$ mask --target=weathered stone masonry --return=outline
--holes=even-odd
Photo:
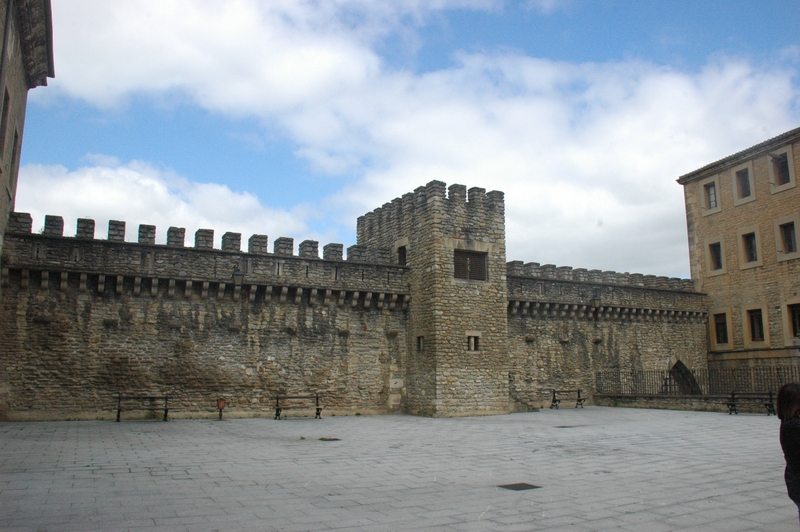
[[[430,415],[496,414],[509,412],[506,307],[504,201],[502,192],[471,188],[468,195],[465,185],[451,185],[446,194],[445,183],[434,181],[360,218],[358,222],[358,243],[369,249],[388,249],[394,260],[399,260],[401,247],[408,265],[411,299],[409,317],[409,328],[405,341],[408,354],[406,407],[410,413]],[[487,281],[480,281],[454,278],[454,250],[469,250],[487,254]],[[469,350],[468,336],[479,337],[478,350]]]
[[[138,242],[125,242],[125,222],[110,221],[107,239],[95,239],[94,220],[79,219],[75,237],[65,237],[61,218],[47,216],[43,234],[31,234],[32,221],[26,213],[12,213],[3,253],[0,346],[0,416],[11,419],[110,417],[115,392],[173,394],[176,415],[210,415],[218,395],[227,397],[231,415],[270,415],[270,398],[277,393],[321,392],[328,413],[382,413],[398,411],[435,416],[494,414],[543,406],[550,388],[581,388],[591,397],[595,372],[604,369],[667,369],[679,359],[689,367],[705,367],[705,302],[686,280],[506,262],[503,194],[434,181],[358,219],[358,244],[348,248],[346,261],[341,244],[327,244],[320,259],[317,241],[303,241],[296,256],[292,238],[277,238],[268,254],[266,235],[252,235],[246,252],[241,252],[241,234],[225,233],[221,249],[213,249],[213,230],[197,230],[193,247],[185,246],[185,230],[169,227],[166,245],[155,245],[155,226],[139,225]],[[468,252],[486,260],[478,278],[458,278],[454,256]]]
[[[23,137],[28,91],[38,86],[47,85],[47,78],[54,78],[54,68],[50,0],[16,0],[0,2],[0,27],[3,31],[1,42],[4,61],[0,62],[0,247],[9,216],[14,209],[19,163]]]
[[[6,243],[3,274],[2,318],[4,326],[0,335],[3,356],[0,395],[4,416],[18,418],[77,416],[110,407],[109,396],[117,392],[169,392],[183,409],[206,410],[219,394],[227,397],[232,411],[267,413],[274,393],[323,393],[329,397],[324,404],[334,412],[385,412],[399,403],[400,390],[392,389],[388,369],[401,363],[400,335],[404,332],[408,299],[406,268],[341,261],[341,246],[326,249],[327,260],[318,258],[314,241],[300,244],[306,256],[291,256],[292,241],[277,239],[274,254],[266,254],[266,236],[252,237],[250,254],[238,251],[238,235],[225,235],[226,250],[209,250],[211,231],[199,230],[194,250],[173,239],[165,246],[153,245],[155,227],[139,226],[140,243],[123,242],[122,222],[110,222],[109,240],[93,240],[92,220],[78,221],[78,238],[61,237],[62,219],[49,216],[43,235],[30,234],[30,217],[14,213]],[[237,269],[246,274],[241,287],[236,286],[232,274]]]
[[[706,328],[705,296],[692,291],[691,280],[553,266],[512,262],[508,266],[509,320],[509,348],[511,355],[510,394],[519,405],[545,404],[552,388],[594,390],[596,370],[666,370],[679,361],[689,368],[705,368]]]

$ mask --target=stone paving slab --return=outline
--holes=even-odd
[[[778,440],[778,422],[775,416],[592,407],[500,416],[444,419],[395,416],[258,419],[146,421],[105,421],[0,423],[0,531],[119,530],[129,532],[167,531],[326,530],[448,530],[669,531],[798,530],[797,510],[786,494],[782,478],[784,463]],[[541,488],[512,492],[497,486],[525,482]]]

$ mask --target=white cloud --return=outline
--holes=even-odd
[[[220,184],[191,182],[168,170],[158,169],[141,162],[134,161],[121,165],[111,157],[94,155],[88,158],[96,164],[70,171],[61,166],[26,165],[21,168],[16,201],[16,211],[32,213],[35,232],[43,226],[45,215],[63,216],[65,223],[65,236],[75,235],[76,218],[93,218],[96,222],[95,238],[107,238],[108,220],[126,221],[126,241],[137,241],[139,224],[157,225],[156,241],[164,244],[168,227],[174,226],[186,228],[186,246],[193,246],[195,230],[202,228],[215,230],[215,246],[220,247],[222,234],[229,231],[242,233],[243,250],[247,248],[247,239],[253,234],[267,234],[271,242],[279,236],[310,238],[315,236],[303,222],[308,216],[305,206],[300,206],[293,212],[271,209],[262,205],[253,194],[237,193]]]
[[[761,67],[736,58],[713,57],[702,71],[690,73],[637,60],[609,63],[570,64],[509,53],[463,54],[454,68],[420,75],[388,69],[374,50],[380,37],[448,7],[497,9],[497,1],[386,2],[381,0],[182,2],[98,2],[54,2],[58,76],[47,91],[33,91],[33,98],[75,97],[101,107],[120,105],[132,94],[184,94],[191,102],[211,111],[257,117],[278,125],[298,148],[296,153],[322,172],[350,175],[349,184],[318,207],[332,219],[351,229],[358,215],[433,179],[506,191],[508,259],[687,276],[688,258],[681,187],[674,182],[679,175],[798,125],[798,93],[791,57],[773,67]],[[223,187],[177,182],[157,170],[133,163],[113,168],[101,165],[68,174],[69,182],[104,193],[69,200],[69,189],[28,202],[62,213],[65,200],[77,215],[119,212],[117,200],[158,216],[187,216],[186,223],[222,228],[249,210],[285,232],[306,233],[307,212],[280,212],[274,221],[252,196],[234,194]],[[58,170],[29,167],[20,186],[40,174],[57,175]],[[564,3],[545,0],[530,3],[541,9],[555,9]]]
[[[436,1],[340,0],[328,2],[309,2],[298,0],[235,0],[229,1],[129,0],[123,3],[98,0],[54,2],[54,43],[59,69],[49,95],[36,94],[34,98],[50,98],[61,92],[107,108],[123,103],[131,94],[183,90],[204,108],[236,114],[267,114],[347,91],[379,73],[380,59],[370,48],[372,41],[399,26],[407,15],[420,20],[430,12],[452,7],[491,8],[497,0],[440,0]]]
[[[433,178],[506,191],[508,258],[585,267],[677,275],[688,275],[688,256],[682,190],[675,182],[677,176],[797,125],[792,105],[798,98],[791,71],[762,71],[743,61],[720,59],[694,75],[642,62],[573,65],[507,54],[465,56],[461,68],[411,79],[401,92],[390,92],[372,125],[354,120],[356,131],[367,130],[374,140],[367,145],[380,147],[387,154],[384,168],[367,170],[366,181],[342,192],[341,205],[360,200],[362,209],[375,207],[375,198],[389,199]],[[338,100],[337,116],[359,116],[359,110],[347,111],[356,103]]]

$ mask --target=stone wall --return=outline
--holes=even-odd
[[[704,295],[693,292],[689,281],[636,274],[593,271],[544,265],[513,262],[508,264],[508,314],[509,348],[511,355],[510,392],[518,410],[548,406],[550,389],[581,389],[584,396],[592,397],[595,386],[595,372],[602,370],[668,370],[679,360],[689,368],[706,368],[706,317]]]
[[[153,245],[155,227],[141,226],[139,243],[125,242],[121,222],[111,222],[108,240],[95,240],[92,220],[79,220],[76,237],[62,237],[63,221],[49,216],[43,235],[30,234],[30,216],[14,214],[4,250],[3,296],[0,302],[2,369],[0,376],[0,415],[8,419],[21,419],[110,416],[115,393],[167,393],[174,396],[175,415],[212,414],[217,396],[227,397],[232,415],[268,415],[274,394],[322,393],[327,413],[386,413],[401,408],[402,388],[391,387],[391,368],[398,372],[404,358],[407,298],[406,268],[341,261],[341,245],[337,261],[318,259],[310,243],[301,244],[305,257],[294,256],[285,238],[275,242],[281,254],[265,254],[266,236],[257,236],[258,253],[239,253],[234,235],[223,238],[229,249],[215,250],[204,246],[208,231],[199,234],[201,246],[191,249],[174,240],[181,232],[170,230],[173,239],[165,246]],[[233,270],[245,273],[240,286],[234,279]]]
[[[358,244],[348,248],[346,261],[341,243],[320,247],[317,241],[301,241],[296,256],[293,238],[278,237],[269,249],[268,235],[253,235],[244,244],[240,233],[224,233],[221,249],[213,249],[214,231],[199,229],[190,248],[184,228],[169,227],[165,245],[155,245],[157,227],[140,224],[136,242],[126,242],[126,223],[110,220],[106,239],[95,238],[95,221],[79,218],[74,236],[65,236],[63,218],[47,215],[42,234],[33,234],[31,216],[12,212],[2,257],[0,322],[0,416],[10,419],[112,417],[115,393],[169,393],[176,416],[213,415],[217,397],[227,397],[229,415],[269,415],[273,395],[321,393],[328,414],[405,412],[431,416],[488,415],[547,406],[551,389],[580,389],[591,401],[597,370],[669,369],[679,361],[691,369],[705,368],[706,326],[705,295],[694,292],[687,280],[506,261],[503,194],[434,181],[358,219]],[[486,272],[464,277],[454,263],[468,253]]]
[[[0,160],[0,186],[3,190],[0,194],[0,245],[10,213],[14,208],[19,163],[26,110],[28,90],[37,86],[47,84],[47,77],[53,77],[52,52],[52,43],[49,2],[41,0],[18,0],[14,6],[10,37],[7,41],[10,47],[4,71],[0,72],[0,87],[4,87],[5,93],[0,90]],[[8,1],[0,4],[0,28],[6,27]]]
[[[683,395],[673,396],[641,395],[632,396],[628,395],[599,395],[594,397],[594,403],[599,406],[679,410],[696,411],[720,412],[729,413],[726,403],[730,399],[726,396],[709,396]],[[765,413],[765,409],[756,405],[742,405],[739,411],[750,413]]]

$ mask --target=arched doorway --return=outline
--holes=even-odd
[[[678,360],[670,369],[664,384],[665,392],[669,394],[690,395],[702,395],[702,390],[691,372],[682,361]]]

